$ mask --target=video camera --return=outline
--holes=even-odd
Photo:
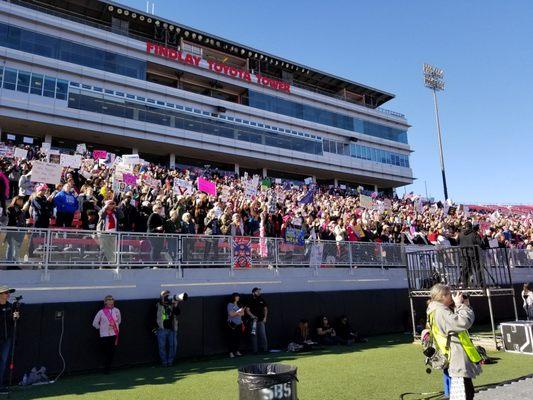
[[[170,295],[165,296],[164,300],[168,302],[173,301],[177,302],[182,301],[187,301],[189,296],[187,296],[189,295],[185,292],[182,293],[173,295],[174,296],[168,296]]]
[[[12,306],[14,310],[15,311],[19,311],[22,304],[23,304],[22,301],[23,297],[21,294],[20,296],[16,296],[13,301]]]

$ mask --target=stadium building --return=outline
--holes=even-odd
[[[0,126],[3,141],[32,144],[51,143],[53,148],[74,150],[77,143],[86,143],[89,149],[103,149],[117,154],[138,153],[146,160],[172,166],[203,166],[208,164],[223,171],[256,173],[265,176],[298,180],[313,176],[318,183],[357,186],[386,191],[414,182],[409,160],[410,148],[407,138],[408,123],[404,115],[383,109],[382,105],[393,98],[392,94],[335,76],[196,29],[109,1],[87,0],[52,0],[48,1],[14,0],[0,2]]]

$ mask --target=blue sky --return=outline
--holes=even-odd
[[[187,1],[155,1],[155,13],[160,16],[245,44],[300,63],[396,94],[396,98],[383,106],[404,113],[412,127],[409,131],[409,142],[415,152],[411,155],[411,165],[417,180],[405,190],[425,194],[425,182],[430,197],[443,198],[432,97],[431,92],[423,86],[422,65],[426,61],[445,70],[446,89],[439,97],[443,141],[449,195],[456,202],[533,204],[533,98],[533,47],[530,42],[533,35],[533,2],[526,0],[429,1],[423,0],[394,1],[331,0],[327,2],[311,0],[281,0],[237,2],[207,0]],[[146,8],[146,0],[120,0],[126,4],[142,10]]]

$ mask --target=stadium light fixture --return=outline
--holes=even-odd
[[[445,170],[442,142],[442,138],[437,97],[436,91],[443,91],[445,87],[444,76],[444,71],[441,69],[425,63],[423,66],[424,82],[425,86],[433,91],[434,104],[438,138],[440,164],[443,183],[443,189],[445,200],[449,199],[448,194]]]

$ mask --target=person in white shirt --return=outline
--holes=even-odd
[[[103,309],[99,310],[93,321],[93,327],[99,330],[100,340],[102,350],[104,357],[104,373],[109,373],[111,365],[113,361],[115,350],[118,345],[119,335],[119,328],[121,321],[121,314],[118,308],[114,307],[114,300],[113,296],[109,295],[104,298],[104,305]]]
[[[533,285],[527,283],[523,285],[523,289],[521,293],[521,296],[523,300],[523,307],[526,313],[527,320],[533,320],[533,292],[532,287]]]

